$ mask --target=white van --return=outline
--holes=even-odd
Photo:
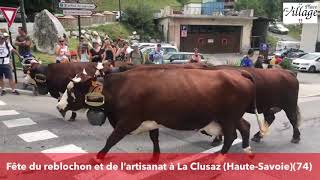
[[[278,51],[284,49],[300,49],[300,42],[298,41],[279,41],[277,42],[276,51]]]

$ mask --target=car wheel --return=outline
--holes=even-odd
[[[317,72],[316,71],[316,67],[315,66],[311,66],[308,70],[308,72],[313,73]]]

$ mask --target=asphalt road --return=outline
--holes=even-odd
[[[79,114],[77,122],[68,122],[63,120],[60,116],[55,107],[57,101],[49,96],[41,96],[35,97],[31,95],[23,95],[17,96],[9,94],[0,98],[0,152],[38,152],[59,147],[72,151],[81,152],[97,152],[104,146],[107,136],[111,133],[112,129],[108,121],[101,127],[95,127],[90,125],[87,121],[84,113]],[[283,111],[277,114],[276,122],[271,126],[270,134],[260,143],[251,142],[251,145],[256,152],[318,152],[320,148],[319,135],[318,131],[320,124],[320,112],[318,108],[320,105],[320,97],[317,96],[313,97],[299,98],[300,106],[304,123],[301,129],[302,139],[300,144],[291,144],[292,129]],[[206,136],[195,132],[176,131],[167,129],[161,129],[160,136],[160,145],[162,152],[202,152],[211,149],[210,143],[212,138]],[[111,152],[152,152],[152,144],[148,134],[146,133],[139,135],[129,135],[113,148]],[[245,117],[251,124],[251,135],[258,130],[257,123],[253,115],[246,114]],[[231,152],[242,152],[241,144],[239,143],[231,147]],[[311,82],[317,74],[303,74],[302,77]],[[20,120],[20,118],[30,118]],[[217,152],[217,149],[212,150]]]

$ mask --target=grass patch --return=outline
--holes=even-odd
[[[117,39],[119,37],[126,38],[130,35],[131,35],[134,30],[133,29],[133,28],[123,24],[119,23],[114,23],[116,24],[110,24],[102,25],[94,27],[91,27],[88,29],[93,30],[94,30],[98,32],[103,32],[107,34],[108,34],[111,39]]]
[[[300,41],[301,40],[302,26],[303,25],[289,25],[288,27],[289,31],[288,35],[291,36],[291,37],[296,39]]]
[[[123,11],[126,7],[134,5],[140,2],[142,2],[149,5],[154,9],[151,10],[158,10],[167,6],[180,6],[180,3],[177,2],[177,0],[135,0],[121,0],[121,8]],[[94,0],[97,6],[97,10],[100,11],[115,11],[119,10],[119,0]]]

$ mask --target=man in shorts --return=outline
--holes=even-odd
[[[20,56],[23,56],[24,58],[33,56],[32,55],[31,50],[32,43],[31,39],[27,34],[26,30],[24,28],[20,27],[19,26],[18,31],[19,35],[16,38],[15,45],[19,47],[19,52]]]
[[[0,31],[0,96],[2,96],[6,94],[6,92],[4,89],[4,83],[3,78],[5,78],[9,80],[9,83],[12,90],[12,93],[16,95],[19,95],[19,93],[16,89],[15,91],[15,83],[13,80],[12,72],[12,68],[10,64],[10,60],[11,54],[12,52],[18,55],[18,57],[20,57],[18,52],[14,49],[13,48],[10,43],[6,41],[4,36]]]

